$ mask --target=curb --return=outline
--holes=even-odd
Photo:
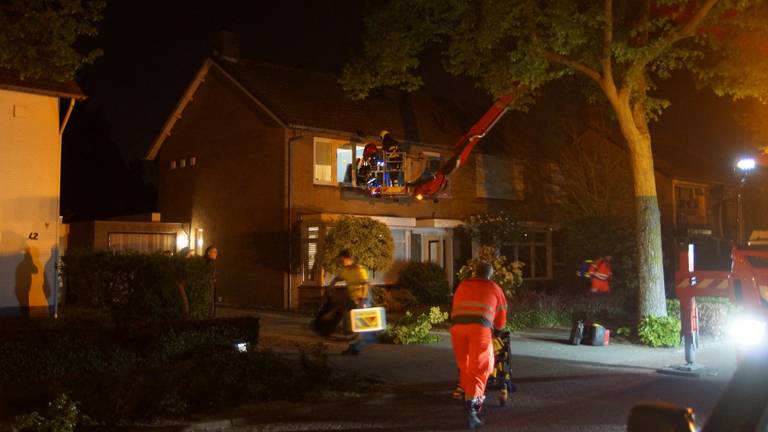
[[[270,432],[319,431],[334,431],[380,429],[386,428],[382,423],[376,422],[359,422],[339,421],[333,422],[327,421],[305,422],[261,423],[255,423],[253,417],[240,417],[228,419],[212,421],[205,421],[192,423],[180,429],[181,432],[206,432],[225,431],[234,428],[247,427],[247,430],[253,432]]]

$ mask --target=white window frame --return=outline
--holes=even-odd
[[[338,186],[346,183],[336,181],[338,178],[337,163],[337,153],[339,148],[348,146],[352,153],[352,182],[349,184],[355,184],[355,162],[357,158],[358,147],[362,148],[361,144],[346,140],[322,137],[314,137],[313,142],[313,164],[312,168],[313,178],[313,184],[324,186]],[[331,180],[329,181],[318,179],[316,173],[316,167],[317,147],[320,142],[330,144],[331,148],[330,173]]]

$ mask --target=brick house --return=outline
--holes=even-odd
[[[471,255],[470,244],[454,230],[466,216],[491,211],[520,209],[526,195],[522,163],[503,151],[504,131],[495,132],[485,139],[473,160],[453,176],[449,197],[435,201],[375,199],[350,186],[346,168],[360,153],[365,144],[376,139],[380,129],[389,130],[427,169],[452,153],[452,145],[483,111],[468,112],[458,103],[419,92],[411,94],[385,90],[363,102],[348,100],[334,76],[242,60],[209,59],[204,62],[145,157],[157,161],[159,172],[159,209],[165,220],[190,224],[189,238],[200,254],[207,245],[215,244],[220,250],[218,279],[223,303],[295,307],[317,296],[325,276],[318,265],[318,246],[337,215],[362,215],[376,218],[391,227],[398,263],[410,260],[434,261],[444,267],[451,281],[458,266]],[[530,242],[512,246],[519,259],[527,261],[528,278],[546,280],[553,276],[551,224],[530,218]],[[391,272],[375,275],[375,283],[393,283],[397,277],[397,264]],[[490,154],[492,148],[503,150]]]

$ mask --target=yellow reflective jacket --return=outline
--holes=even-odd
[[[337,276],[345,281],[350,300],[356,303],[360,301],[368,298],[368,273],[366,269],[359,265],[356,264],[350,267],[343,267],[339,272]]]

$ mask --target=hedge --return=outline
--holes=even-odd
[[[211,297],[212,269],[202,257],[183,258],[179,256],[101,251],[81,251],[69,253],[63,257],[63,269],[65,284],[66,303],[94,307],[108,313],[117,321],[136,319],[176,319],[188,316],[192,318],[203,318],[209,313]],[[188,312],[180,294],[183,287],[188,300]]]

